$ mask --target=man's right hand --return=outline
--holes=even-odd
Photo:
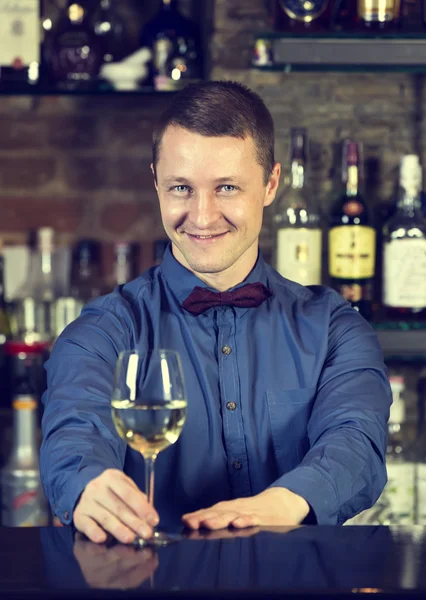
[[[87,484],[74,511],[73,520],[76,529],[85,534],[92,542],[103,543],[107,540],[107,533],[111,534],[119,541],[123,543],[132,543],[136,535],[146,539],[152,536],[153,532],[152,528],[158,524],[159,518],[158,514],[148,501],[147,497],[128,476],[118,469],[108,469]]]

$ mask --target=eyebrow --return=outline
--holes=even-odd
[[[161,182],[163,185],[182,184],[189,185],[190,181],[183,177],[173,176],[169,176],[171,177],[164,178]],[[218,178],[212,181],[213,183],[217,185],[226,183],[230,183],[239,181],[238,177],[230,175],[232,176],[227,176]]]

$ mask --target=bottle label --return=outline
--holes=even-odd
[[[406,308],[421,308],[426,307],[426,239],[407,239],[392,240],[384,245],[384,304],[389,307]]]
[[[280,0],[280,4],[285,13],[292,19],[305,22],[310,22],[320,17],[327,7],[330,0],[311,0],[309,3],[304,0]]]
[[[329,272],[332,277],[347,279],[364,279],[374,277],[375,267],[375,251],[376,237],[374,228],[366,226],[350,225],[352,226],[340,226],[332,228],[329,233]]]
[[[365,21],[370,22],[390,22],[398,17],[400,9],[400,0],[358,0],[358,16]]]
[[[1,42],[0,57],[0,65],[20,68],[28,66],[32,63],[40,63],[40,26],[38,10],[40,3],[33,0],[0,0],[0,38]]]
[[[48,525],[49,515],[47,503],[38,477],[34,476],[27,476],[14,479],[12,474],[11,478],[4,478],[2,482],[2,525],[14,527],[36,527]]]
[[[322,233],[320,229],[296,228],[282,228],[278,230],[277,239],[277,271],[283,276],[302,285],[317,285],[321,284]]]

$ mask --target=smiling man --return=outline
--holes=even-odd
[[[64,524],[72,523],[95,542],[104,542],[107,531],[123,542],[131,542],[136,534],[149,538],[157,522],[168,528],[180,522],[193,529],[279,525],[293,526],[303,523],[340,524],[374,503],[385,485],[386,426],[391,396],[381,353],[374,331],[346,301],[326,286],[304,287],[283,278],[262,259],[258,246],[264,207],[274,202],[281,168],[274,160],[274,131],[272,117],[260,97],[242,85],[231,82],[207,82],[188,87],[173,99],[154,132],[152,169],[164,227],[171,242],[160,266],[150,269],[134,281],[89,304],[59,338],[47,363],[48,389],[44,396],[43,441],[41,452],[41,471],[44,488],[53,508]],[[162,347],[180,351],[188,392],[187,420],[179,440],[156,459],[156,507],[150,506],[144,493],[143,458],[118,437],[111,419],[110,400],[115,362],[120,351],[135,348],[141,351]]]

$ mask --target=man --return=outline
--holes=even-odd
[[[391,397],[380,348],[373,330],[335,291],[324,287],[305,288],[283,278],[264,262],[257,248],[264,208],[275,200],[281,169],[274,159],[274,135],[272,117],[260,98],[245,87],[233,82],[206,82],[188,88],[178,94],[161,118],[154,135],[152,170],[164,227],[171,242],[159,267],[152,268],[134,281],[89,304],[58,339],[47,364],[48,388],[44,396],[43,441],[41,452],[41,471],[44,489],[56,514],[66,524],[72,523],[95,542],[104,542],[108,532],[127,544],[138,534],[147,539],[160,519],[165,528],[182,519],[186,527],[215,529],[256,525],[339,524],[374,503],[385,485],[386,426]],[[110,406],[113,373],[118,352],[135,347],[141,351],[158,347],[175,349],[181,353],[188,393],[188,410],[185,426],[177,443],[159,455],[156,464],[155,508],[149,505],[143,490],[143,459],[120,439],[111,421]],[[234,300],[227,293],[207,307],[191,294],[195,286],[214,292],[234,291],[248,301]]]

